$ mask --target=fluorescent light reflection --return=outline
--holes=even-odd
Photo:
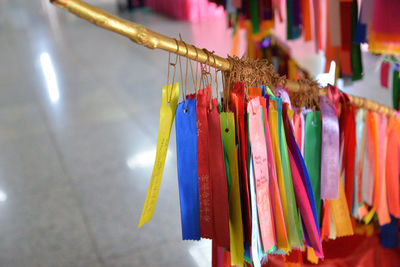
[[[4,191],[0,190],[0,202],[5,202],[7,199],[7,195]]]
[[[151,166],[154,164],[156,155],[156,150],[154,147],[154,149],[143,151],[138,153],[127,159],[126,163],[127,165],[130,169],[143,168]],[[167,155],[167,160],[168,158],[168,154],[172,153],[171,152],[168,148]]]
[[[45,53],[41,53],[40,58],[41,65],[44,76],[46,81],[47,87],[48,92],[50,100],[54,103],[58,102],[58,101],[60,97],[56,76],[52,62],[50,57],[48,53],[44,52]]]

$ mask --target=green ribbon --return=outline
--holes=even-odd
[[[279,147],[281,155],[282,165],[284,180],[286,195],[288,206],[288,217],[290,228],[289,226],[290,246],[297,248],[301,248],[302,244],[302,231],[300,225],[300,219],[294,193],[292,178],[287,146],[285,134],[282,117],[282,99],[276,98],[277,107],[278,115],[279,143]]]
[[[316,205],[318,218],[318,221],[320,221],[321,207],[321,174],[320,176],[321,168],[321,119],[320,110],[315,112],[311,112],[306,115],[305,122],[304,152],[304,158],[310,179]]]
[[[355,35],[357,26],[358,14],[357,1],[353,1],[352,6],[352,35],[351,56],[351,60],[352,74],[353,72],[352,79],[354,81],[361,80],[363,77],[363,71],[362,58],[361,53],[360,44],[356,44],[354,40]]]
[[[394,109],[398,109],[399,93],[400,81],[399,70],[398,72],[397,70],[393,72],[393,87],[392,85],[393,91],[393,107]]]
[[[259,14],[258,5],[258,1],[256,0],[250,0],[249,3],[250,11],[249,9],[251,22],[252,26],[252,29],[253,33],[258,33],[260,30]]]
[[[226,173],[227,185],[228,195],[228,199],[230,198],[231,186],[231,180],[230,169],[227,150],[225,143],[226,142],[222,139],[224,155],[225,169]],[[224,130],[221,126],[221,131],[225,131]]]

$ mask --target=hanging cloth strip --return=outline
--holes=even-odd
[[[220,115],[222,136],[227,150],[231,179],[229,203],[229,214],[230,218],[229,222],[230,236],[230,261],[232,265],[236,265],[243,266],[244,258],[243,231],[241,205],[239,182],[237,157],[235,141],[235,128],[234,113],[221,113]]]
[[[312,187],[313,195],[316,205],[318,220],[320,220],[321,206],[321,175],[320,177],[321,169],[321,119],[320,110],[315,112],[311,112],[306,115],[305,126],[305,144],[304,159],[306,164]]]
[[[368,172],[363,179],[363,199],[366,204],[373,206],[374,202],[375,181],[375,170],[377,167],[375,161],[374,135],[373,128],[373,118],[374,114],[372,112],[368,112],[367,117],[366,123],[368,128],[367,129],[367,140],[368,160],[365,165],[368,166]]]
[[[284,252],[288,252],[288,239],[285,224],[278,184],[277,175],[275,164],[274,155],[269,127],[267,111],[269,107],[269,96],[266,96],[266,98],[260,98],[261,105],[263,109],[263,115],[265,136],[266,140],[268,162],[269,182],[270,196],[273,213],[276,240],[277,241],[278,249]]]
[[[302,219],[304,232],[308,246],[312,246],[314,249],[318,258],[323,258],[323,254],[319,230],[319,222],[311,184],[304,161],[301,156],[300,151],[294,137],[293,131],[289,120],[288,111],[288,106],[285,102],[283,110],[283,119],[285,127],[286,137],[288,148],[289,159],[291,168],[295,195]]]
[[[250,164],[249,169],[250,190],[251,202],[252,227],[251,248],[252,259],[253,261],[254,267],[261,267],[262,252],[260,236],[260,230],[258,216],[257,212],[255,180],[255,174],[254,176],[252,157],[250,157],[249,160]]]
[[[200,223],[201,237],[213,239],[213,219],[212,182],[210,179],[210,172],[208,151],[209,147],[209,132],[208,127],[207,112],[209,105],[209,88],[198,90],[197,97],[197,105],[196,109],[197,123],[197,147],[198,153],[197,157],[198,165],[199,187],[200,209]]]
[[[361,53],[360,44],[355,41],[356,30],[357,26],[358,10],[358,5],[357,1],[352,1],[352,12],[351,16],[352,22],[352,29],[351,50],[351,58],[352,76],[352,80],[354,81],[361,80],[363,76],[363,72],[362,59]]]
[[[400,74],[398,68],[398,64],[394,63],[393,66],[393,75],[392,90],[393,108],[395,109],[399,109],[398,102],[399,104],[399,100],[400,82]],[[390,71],[392,71],[391,69]]]
[[[209,156],[210,176],[212,183],[212,187],[213,213],[214,217],[213,221],[214,227],[214,231],[213,235],[217,245],[224,248],[229,249],[230,245],[229,220],[228,190],[225,166],[221,133],[220,119],[218,111],[218,99],[212,99],[211,108],[208,113],[209,146],[208,150]]]
[[[256,191],[257,201],[257,205],[262,241],[264,251],[268,251],[275,246],[276,242],[275,243],[274,227],[272,221],[271,205],[270,201],[269,186],[268,161],[266,143],[264,130],[264,126],[262,118],[262,107],[261,109],[259,98],[257,97],[250,101],[247,107],[249,122],[249,133],[255,176]]]
[[[198,179],[197,154],[197,136],[196,113],[196,99],[186,99],[186,103],[182,102],[178,104],[175,123],[176,127],[177,161],[178,173],[179,193],[181,212],[182,234],[183,240],[200,240],[200,217]]]
[[[179,96],[179,83],[175,83],[172,85],[167,85],[162,87],[162,98],[160,110],[159,130],[158,135],[156,157],[151,179],[142,213],[138,227],[139,228],[147,222],[151,220],[155,207],[158,196],[159,188],[160,190],[162,176],[169,143],[171,129],[174,119]]]
[[[349,213],[349,210],[347,206],[346,198],[343,187],[342,180],[339,176],[339,198],[337,199],[327,200],[329,201],[330,213],[332,221],[330,223],[331,227],[330,232],[330,237],[331,235],[333,240],[336,237],[340,237],[352,235],[354,234],[352,225]]]
[[[321,152],[321,199],[337,199],[339,190],[338,187],[339,165],[339,127],[337,115],[333,106],[327,96],[322,95],[320,98],[320,105],[322,121]]]
[[[379,224],[382,225],[390,223],[390,217],[388,207],[387,199],[386,180],[385,175],[386,177],[386,160],[387,130],[386,132],[387,124],[387,120],[385,115],[379,114],[377,118],[378,120],[378,129],[377,127],[378,132],[379,154],[379,165],[380,163],[379,172],[379,187],[380,191],[378,197],[379,198],[378,203],[378,209],[377,209]]]
[[[400,205],[399,182],[399,144],[399,138],[398,134],[400,129],[399,128],[399,123],[394,117],[390,117],[387,129],[387,149],[386,154],[386,181],[388,202],[390,214],[396,217],[396,218],[400,218]]]
[[[286,195],[285,184],[284,180],[282,164],[278,164],[283,161],[281,159],[281,155],[279,149],[279,140],[278,127],[275,126],[278,125],[278,113],[270,102],[269,106],[269,110],[268,114],[269,118],[268,120],[269,126],[269,130],[271,135],[271,139],[274,156],[274,158],[276,165],[276,169],[277,177],[279,188],[280,197],[282,205],[282,209],[284,218],[285,227],[287,235],[288,242],[288,250],[291,250],[290,235],[290,231],[294,232],[297,230],[289,224],[289,216],[288,203]],[[290,226],[293,229],[289,230]]]
[[[342,75],[351,76],[353,75],[352,71],[351,60],[352,36],[352,28],[349,27],[349,25],[352,25],[352,1],[340,1],[340,11],[341,17],[340,15],[341,25],[341,42],[342,40],[341,46],[340,57],[341,71]]]
[[[231,105],[230,109],[235,111],[236,129],[236,134],[238,141],[238,155],[240,178],[240,185],[241,199],[243,214],[243,223],[245,238],[248,244],[251,244],[251,223],[250,206],[248,174],[247,159],[247,143],[246,130],[245,126],[246,124],[244,119],[245,115],[244,110],[244,83],[238,82],[234,84],[232,89],[230,98],[231,100]]]
[[[351,213],[351,210],[353,201],[354,179],[355,152],[355,111],[354,106],[344,105],[343,110],[341,116],[341,120],[343,127],[343,138],[342,140],[344,144],[343,161],[342,163],[345,174],[344,178],[345,184],[345,192],[347,201],[347,205]]]
[[[271,127],[276,127],[278,124],[279,147],[281,158],[284,182],[284,188],[286,192],[288,215],[288,219],[289,227],[287,226],[290,245],[296,248],[301,248],[302,244],[301,237],[301,231],[299,221],[299,216],[297,211],[297,207],[294,194],[291,173],[289,160],[286,141],[282,118],[282,100],[279,98],[274,98],[276,105],[277,118],[277,122]]]
[[[357,111],[356,118],[356,148],[355,165],[354,188],[353,211],[352,215],[356,218],[360,219],[359,213],[359,209],[362,205],[361,194],[362,186],[361,188],[362,169],[366,143],[366,128],[364,125],[365,111],[361,109]]]

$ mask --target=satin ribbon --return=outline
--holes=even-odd
[[[301,23],[300,5],[299,0],[287,0],[286,3],[287,13],[286,11],[287,17],[287,39],[290,40],[296,39],[300,37],[301,33]]]
[[[380,69],[380,83],[382,87],[387,88],[388,88],[389,76],[390,67],[390,63],[386,61],[382,61]]]
[[[304,36],[304,40],[307,41],[311,41],[312,39],[312,38],[311,17],[310,19],[311,14],[310,1],[308,0],[301,0],[301,9],[303,17],[303,26],[304,32],[303,30]]]
[[[283,126],[282,115],[282,100],[279,98],[275,98],[278,117],[279,148],[281,157],[283,169],[284,187],[286,191],[286,195],[288,206],[288,218],[290,227],[289,230],[289,241],[292,247],[299,248],[302,246],[301,236],[301,232],[296,202],[294,193],[291,173],[288,153],[286,140],[285,133]]]
[[[323,258],[323,254],[319,230],[319,222],[316,205],[314,199],[313,191],[310,180],[304,160],[302,159],[300,151],[296,143],[291,125],[289,121],[287,104],[285,104],[283,110],[283,115],[286,135],[286,139],[288,146],[288,150],[289,158],[292,174],[294,190],[297,204],[299,208],[303,224],[304,233],[305,235],[307,244],[313,247],[318,258]]]
[[[310,179],[312,187],[313,195],[314,200],[315,200],[318,217],[318,220],[320,220],[321,206],[321,115],[319,111],[311,112],[306,115],[305,125],[305,129],[304,160],[307,167],[308,172]],[[329,165],[333,164],[330,161]]]
[[[400,74],[397,68],[393,72],[392,92],[393,106],[394,109],[398,109],[399,98],[400,84]]]
[[[278,122],[278,113],[275,109],[271,103],[269,107],[268,117],[269,129],[271,136],[271,140],[274,156],[275,165],[277,177],[279,188],[280,197],[282,205],[282,209],[284,218],[285,227],[287,235],[287,238],[289,242],[287,245],[287,251],[291,251],[290,236],[290,231],[289,229],[291,226],[289,222],[288,207],[288,203],[286,195],[282,164],[278,164],[282,161],[279,148],[279,141],[278,126],[277,128]],[[292,232],[296,231],[292,226]]]
[[[350,212],[352,212],[353,202],[354,179],[355,155],[355,110],[354,106],[344,105],[343,110],[341,117],[343,125],[343,142],[344,146],[343,161],[343,169],[345,173],[344,179],[345,183],[345,192],[348,205]]]
[[[367,128],[368,145],[367,150],[368,148],[368,173],[367,177],[363,178],[367,187],[366,190],[363,187],[363,199],[368,205],[372,206],[374,205],[374,201],[375,181],[375,169],[379,167],[377,167],[375,161],[375,157],[374,138],[373,123],[374,125],[374,115],[372,112],[368,112],[367,119],[367,121],[366,121],[368,129]],[[376,207],[373,208],[376,209]]]
[[[357,23],[358,19],[358,4],[356,1],[352,1],[352,8],[351,12],[352,12],[351,16],[352,22],[352,29],[351,50],[351,58],[352,76],[352,80],[354,81],[361,80],[363,76],[363,69],[361,51],[360,44],[354,39],[358,36],[356,36]]]
[[[265,136],[263,128],[264,126],[262,118],[262,111],[258,96],[250,101],[247,107],[249,122],[249,134],[254,168],[256,189],[257,205],[258,214],[263,247],[264,251],[268,251],[275,246],[275,242],[274,229],[272,221],[271,204],[270,202],[269,185],[268,160]]]
[[[390,218],[387,200],[386,176],[386,156],[387,138],[386,134],[387,124],[387,120],[385,114],[378,114],[378,132],[379,154],[379,162],[380,166],[379,171],[379,178],[380,190],[379,194],[378,207],[377,211],[379,224],[382,225],[390,223]]]
[[[370,133],[368,128],[368,112],[366,111],[363,118],[364,122],[363,141],[362,146],[364,146],[364,152],[361,153],[362,158],[363,156],[362,163],[362,167],[361,165],[362,170],[361,179],[361,200],[371,206],[372,204],[372,191],[370,195],[369,192],[369,185],[370,175],[372,167],[374,167],[369,164],[369,156],[371,152],[369,146],[369,137]],[[362,216],[363,217],[366,215]]]
[[[156,157],[150,182],[140,220],[138,227],[139,228],[147,222],[151,220],[155,207],[161,183],[164,166],[167,153],[171,130],[174,119],[179,96],[179,83],[175,83],[175,84],[162,87],[162,98],[160,110],[159,130],[158,134],[157,143]]]
[[[259,223],[257,209],[257,201],[255,183],[255,177],[253,167],[252,157],[250,157],[249,160],[250,161],[249,172],[251,204],[252,225],[251,238],[251,250],[254,267],[261,267],[262,252],[259,228]]]
[[[245,117],[244,108],[245,107],[244,100],[244,83],[240,82],[236,82],[233,87],[231,93],[231,104],[230,109],[235,111],[235,116],[236,134],[238,141],[238,157],[240,177],[240,186],[241,198],[243,213],[243,222],[245,238],[248,244],[251,244],[251,231],[250,198],[248,184],[249,186],[248,179],[247,142]]]
[[[229,215],[230,245],[230,261],[232,265],[243,266],[244,258],[243,231],[242,219],[241,204],[239,184],[238,168],[237,155],[235,141],[236,140],[235,133],[234,113],[221,113],[220,115],[222,136],[227,150],[231,179],[229,203]]]
[[[196,99],[186,99],[186,103],[184,102],[179,103],[176,112],[176,134],[177,156],[178,179],[179,187],[179,195],[181,211],[181,216],[182,234],[183,240],[200,240],[200,218],[199,197],[198,178],[197,155],[197,136],[196,113]]]
[[[347,205],[346,198],[343,187],[341,178],[339,177],[339,199],[334,199],[328,200],[329,202],[330,212],[332,220],[331,223],[330,236],[334,240],[336,236],[339,237],[348,236],[354,234],[352,225]]]
[[[337,115],[333,105],[329,100],[327,96],[322,95],[320,98],[320,105],[322,121],[321,157],[321,199],[337,199],[339,190],[338,186],[339,166],[339,127]]]
[[[340,15],[341,25],[341,43],[340,60],[341,74],[348,76],[352,76],[351,58],[352,36],[352,28],[348,27],[352,24],[352,2],[344,1],[340,1],[340,11],[341,17]]]
[[[213,222],[214,226],[214,239],[217,245],[224,248],[229,249],[230,245],[229,218],[228,190],[225,166],[221,133],[221,125],[218,110],[218,101],[215,97],[212,101],[211,110],[208,111],[208,115],[209,145],[208,151],[209,157],[210,175],[212,183],[212,188],[213,212],[214,218]]]
[[[274,216],[273,217],[274,219],[275,233],[278,249],[284,252],[288,253],[288,239],[287,234],[282,207],[281,197],[280,196],[276,170],[273,149],[269,127],[267,109],[267,105],[269,108],[269,97],[265,98],[260,98],[261,105],[263,109],[263,116],[265,136],[266,140],[268,162],[269,184],[271,204]]]
[[[209,103],[208,88],[199,90],[197,96],[197,107],[196,111],[197,123],[197,145],[198,153],[197,157],[198,165],[199,187],[200,209],[200,223],[201,237],[213,239],[213,219],[212,182],[210,179],[210,172],[208,152],[209,146],[209,132],[208,128],[207,111],[209,107]]]
[[[386,177],[387,195],[390,214],[400,219],[400,205],[399,182],[399,144],[400,146],[398,134],[399,128],[398,129],[399,121],[395,117],[390,117],[388,125],[387,134],[387,152],[386,161]]]
[[[365,151],[366,141],[366,127],[364,127],[364,119],[365,115],[364,110],[360,109],[357,113],[356,118],[356,150],[355,161],[356,165],[355,165],[354,188],[353,214],[354,218],[360,218],[359,213],[359,209],[362,205],[361,191],[362,189],[361,182],[362,184],[362,169]]]

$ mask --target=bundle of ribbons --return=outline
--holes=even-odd
[[[293,93],[282,88],[282,79],[273,74],[273,69],[262,62],[250,63],[236,59],[232,71],[224,73],[224,90],[222,98],[214,97],[211,84],[202,76],[204,87],[193,94],[184,93],[182,102],[178,103],[179,95],[179,83],[169,84],[163,87],[156,160],[139,227],[151,219],[159,190],[172,124],[175,118],[179,195],[181,216],[182,236],[184,240],[212,239],[212,266],[248,265],[260,266],[274,255],[286,255],[305,252],[309,261],[316,263],[324,258],[322,241],[352,235],[357,228],[355,222],[362,225],[379,223],[383,246],[397,247],[397,220],[400,216],[399,183],[400,121],[398,114],[389,117],[353,106],[348,96],[329,86],[327,95],[319,95],[318,87],[309,81],[300,82],[305,92]],[[298,256],[295,261],[302,261]]]

